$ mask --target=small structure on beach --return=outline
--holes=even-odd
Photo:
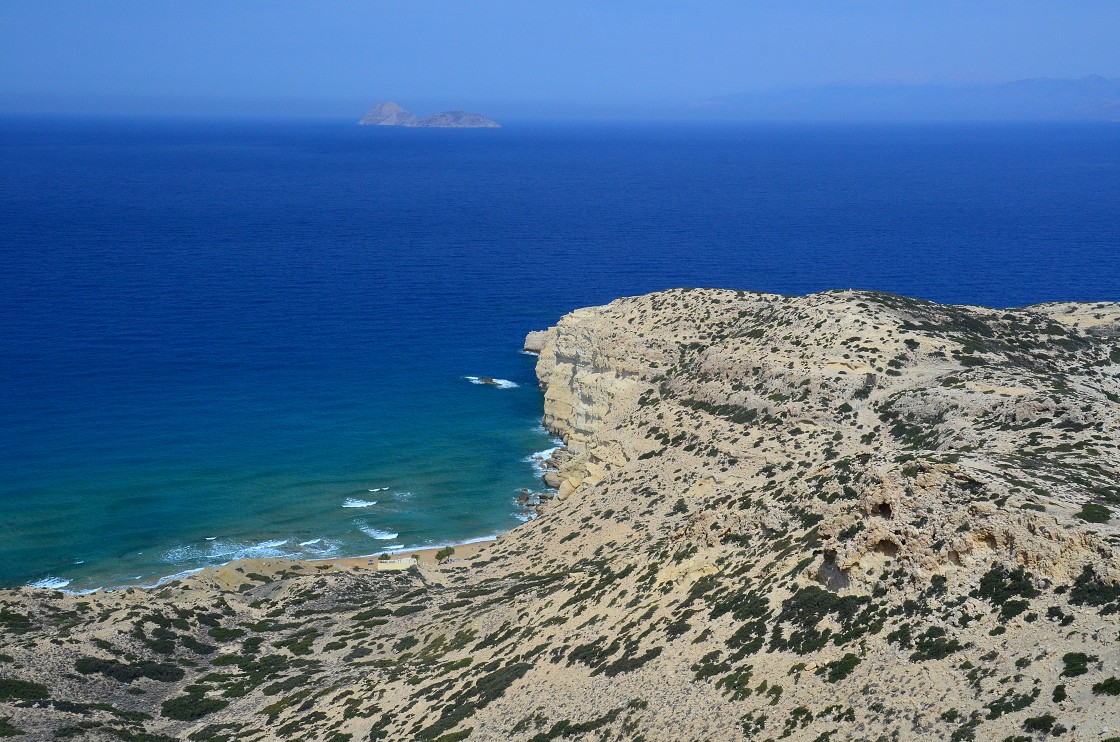
[[[417,560],[411,557],[398,559],[382,559],[374,560],[373,564],[375,571],[399,571],[411,568],[417,564]]]

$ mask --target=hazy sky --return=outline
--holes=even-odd
[[[420,113],[451,107],[473,108],[497,115],[551,114],[566,106],[583,115],[622,115],[661,112],[726,93],[840,81],[983,82],[1033,77],[1120,76],[1120,3],[1113,0],[1040,1],[776,0],[772,2],[631,0],[306,0],[1,0],[0,5],[0,111],[241,113],[351,116],[375,100],[393,99]]]

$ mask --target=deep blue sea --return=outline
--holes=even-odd
[[[538,426],[541,400],[521,338],[577,307],[670,287],[714,286],[794,293],[856,286],[951,302],[1007,306],[1054,300],[1120,300],[1120,125],[858,126],[516,125],[500,130],[413,130],[321,123],[0,120],[0,585],[41,584],[80,590],[156,579],[240,556],[362,554],[487,536],[519,524],[519,488],[540,486],[526,457],[553,444]],[[493,376],[518,385],[503,389],[469,383],[468,376]]]

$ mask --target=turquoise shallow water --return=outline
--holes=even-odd
[[[538,427],[541,399],[521,339],[575,308],[673,286],[718,286],[795,293],[847,287],[873,288],[943,301],[1009,306],[1044,300],[1120,300],[1120,126],[907,127],[513,127],[497,131],[381,130],[345,124],[7,120],[0,123],[0,473],[0,585],[54,584],[77,590],[156,578],[242,556],[360,554],[482,537],[517,526],[519,488],[539,486],[526,456],[553,444]],[[518,384],[506,390],[472,384],[465,376],[496,376]]]
[[[352,379],[347,394],[338,379],[324,378],[335,398],[324,390],[281,406],[261,393],[199,404],[186,399],[130,400],[131,412],[100,410],[119,431],[114,436],[86,441],[79,450],[56,456],[57,467],[27,459],[8,481],[20,497],[4,513],[19,522],[19,538],[4,549],[9,572],[26,560],[18,580],[60,585],[67,578],[69,590],[136,581],[146,585],[163,575],[242,557],[293,555],[313,558],[360,554],[488,536],[515,526],[524,515],[513,502],[521,487],[540,488],[526,454],[551,444],[536,424],[541,396],[527,377],[532,359],[510,353],[502,364],[525,385],[503,390],[473,385],[457,377],[428,380],[428,393],[420,400],[397,399],[374,378]],[[169,409],[179,403],[192,410]]]

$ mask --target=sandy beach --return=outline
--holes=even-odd
[[[442,563],[442,566],[466,566],[467,560],[481,553],[497,540],[492,538],[484,540],[449,545],[454,549],[454,553]],[[369,556],[351,558],[320,560],[305,560],[306,563],[318,567],[324,564],[330,564],[333,568],[352,569],[358,569],[373,568],[373,562],[377,560],[378,556]],[[390,555],[392,559],[402,559],[412,557],[422,564],[433,565],[437,564],[436,554],[446,547],[435,547],[424,549],[399,551]]]
[[[270,581],[303,574],[346,571],[375,571],[380,555],[313,560],[283,559],[277,558],[236,560],[222,565],[206,568],[195,574],[165,583],[154,589],[161,589],[184,582],[210,583],[222,589],[236,589],[241,585],[250,582]],[[437,561],[436,554],[446,547],[437,547],[404,551],[389,555],[391,560],[415,559],[423,567],[438,567],[442,569],[456,569],[470,566],[470,560],[490,547],[496,538],[449,545],[455,552],[442,562]]]

